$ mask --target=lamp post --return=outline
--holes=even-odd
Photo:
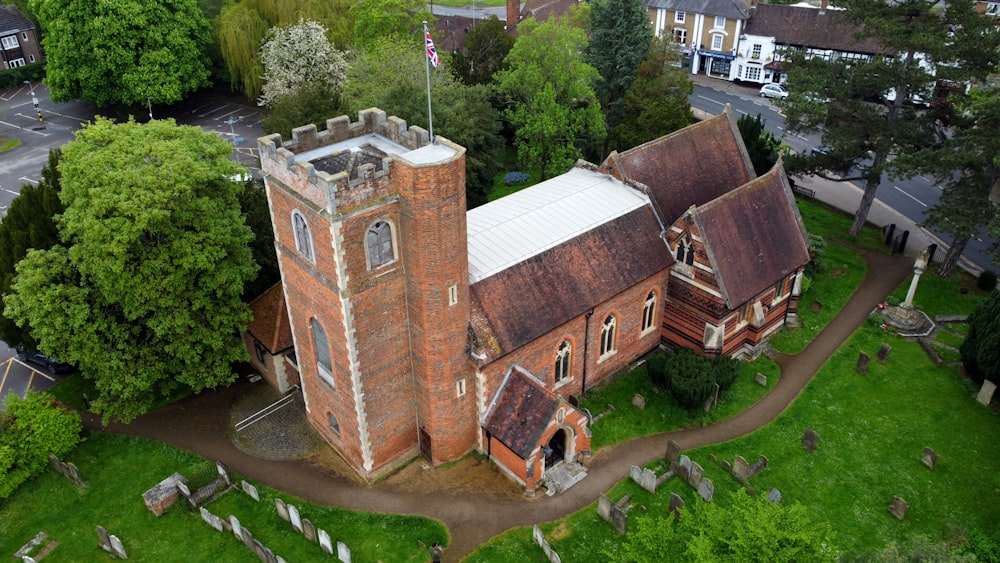
[[[31,82],[26,80],[23,82],[28,86],[32,99],[35,111],[39,122],[44,122],[44,120],[40,110],[39,103],[37,96],[31,86]]]
[[[149,116],[150,120],[153,120],[153,115],[151,105],[151,96],[146,96],[147,98],[147,103],[149,112]]]
[[[234,154],[238,163],[240,163],[240,157],[239,153],[237,149],[237,138],[234,129],[234,124],[240,120],[234,117],[231,117],[224,122],[225,123],[230,125],[232,140]]]

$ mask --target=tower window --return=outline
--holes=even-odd
[[[377,222],[368,229],[366,236],[366,244],[370,267],[374,269],[395,260],[392,236],[392,229],[389,223],[385,222]]]
[[[303,214],[295,210],[292,214],[293,229],[296,248],[300,255],[311,261],[314,261],[313,245],[311,237],[311,233],[307,222]]]
[[[311,325],[313,336],[317,367],[319,378],[332,388],[335,388],[332,372],[332,365],[329,345],[325,331],[316,319],[313,319]]]

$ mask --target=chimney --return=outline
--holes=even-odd
[[[820,0],[820,14],[824,14],[828,6],[828,0]]]
[[[506,15],[505,28],[508,30],[512,30],[519,23],[520,15],[520,0],[507,0],[506,7]]]

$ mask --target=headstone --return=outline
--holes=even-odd
[[[775,503],[780,503],[782,499],[782,495],[778,489],[771,487],[768,492],[768,501]]]
[[[821,302],[817,301],[813,301],[811,305],[811,311],[814,313],[818,313],[822,310],[822,306]]]
[[[628,517],[626,511],[616,507],[612,511],[612,517],[611,522],[615,529],[622,535],[627,535],[627,525]]]
[[[767,467],[768,463],[768,458],[762,455],[761,454],[757,462],[756,462],[748,468],[747,478],[748,480]]]
[[[610,521],[610,517],[612,504],[608,498],[604,494],[600,494],[598,500],[598,513],[600,517],[606,521]]]
[[[702,480],[704,471],[702,467],[697,463],[695,461],[692,465],[688,480],[689,484],[696,489],[698,488]]]
[[[635,465],[632,465],[630,469],[630,478],[635,482],[641,484],[642,478],[642,469]]]
[[[639,394],[635,394],[632,399],[632,405],[643,411],[645,407],[645,401],[643,396]]]
[[[293,528],[297,531],[301,533],[303,531],[301,519],[298,509],[294,505],[288,504],[287,506],[288,510],[288,514]]]
[[[224,528],[221,518],[213,514],[203,507],[201,507],[200,510],[201,516],[204,521],[217,530],[221,532]]]
[[[252,549],[255,554],[261,561],[265,561],[266,557],[264,553],[264,547],[262,543],[258,540],[254,538],[252,545]]]
[[[338,558],[341,562],[346,563],[351,563],[351,554],[350,550],[347,545],[342,542],[337,543]]]
[[[658,484],[658,480],[656,474],[651,469],[645,468],[642,473],[642,479],[639,484],[646,490],[651,493],[655,493]]]
[[[326,553],[331,554],[333,553],[333,550],[330,536],[326,531],[322,529],[318,529],[318,540],[321,547]]]
[[[691,466],[691,461],[689,457],[685,455],[681,455],[678,464],[678,470],[677,474],[681,476],[685,481],[689,478]]]
[[[265,546],[264,545],[263,550],[264,559],[265,563],[277,563],[277,559],[275,555],[271,549]]]
[[[680,509],[684,506],[685,502],[680,496],[675,493],[671,493],[668,509],[669,512],[672,513],[675,519],[680,519]]]
[[[668,462],[672,462],[677,460],[679,455],[680,455],[681,449],[678,443],[671,439],[672,440],[668,440],[666,454],[666,458]]]
[[[704,408],[704,412],[709,412],[714,405],[718,403],[718,397],[720,390],[720,386],[717,382],[714,386],[714,390],[711,396],[705,401]]]
[[[714,464],[714,462],[718,462],[718,458],[717,458],[716,454],[712,453],[713,454],[709,454],[709,458]]]
[[[805,450],[810,454],[814,452],[817,446],[818,441],[819,437],[815,431],[811,429],[806,429],[803,436],[802,441],[802,445]]]
[[[109,535],[104,527],[100,526],[96,526],[96,532],[99,538],[99,544],[104,550],[110,551],[111,547]]]
[[[908,509],[906,502],[900,497],[894,496],[889,508],[889,512],[895,516],[898,520],[903,520]]]
[[[279,498],[274,499],[276,509],[279,516],[285,521],[289,521],[289,515],[287,506],[283,500]]]
[[[930,447],[926,447],[923,452],[922,459],[923,462],[928,468],[933,470],[936,464],[937,456],[936,451]]]
[[[303,528],[303,532],[307,540],[313,542],[317,541],[316,529],[312,522],[308,519],[302,519]]]
[[[228,486],[232,486],[232,481],[227,468],[222,462],[216,462],[216,466],[218,474],[223,478]]]
[[[747,462],[743,457],[736,455],[733,462],[732,471],[732,476],[742,483],[746,483],[748,478],[749,466]]]
[[[890,344],[882,342],[877,353],[877,360],[883,364],[888,358],[892,349]]]
[[[229,517],[230,523],[234,536],[238,539],[242,540],[242,528],[241,524],[235,516],[231,515]]]
[[[244,527],[242,529],[242,538],[244,545],[248,548],[252,550],[254,543],[255,539],[254,539],[253,535],[248,528]]]
[[[560,563],[561,561],[559,556],[551,547],[540,530],[537,525],[534,525],[532,534],[534,542],[541,547],[543,551],[549,559],[550,563]]]
[[[856,365],[856,369],[859,374],[866,375],[868,371],[868,368],[870,360],[869,356],[865,353],[861,352],[858,357]]]
[[[77,486],[84,486],[84,483],[80,475],[78,468],[71,462],[69,462],[64,465],[66,465],[67,473],[67,477],[71,479]]]
[[[241,488],[245,493],[256,501],[260,500],[258,491],[256,487],[245,480],[241,480]]]
[[[727,460],[722,460],[720,464],[723,469],[727,472],[731,472],[732,471],[732,467],[731,463]]]
[[[118,557],[122,559],[127,559],[127,555],[123,545],[121,541],[118,537],[114,535],[109,536],[111,548],[111,552]]]
[[[767,377],[763,374],[759,372],[758,372],[755,377],[755,381],[760,385],[766,387],[767,385]]]
[[[985,406],[989,406],[997,386],[991,380],[984,380],[981,388],[977,396],[977,402]]]
[[[708,478],[703,478],[700,483],[698,489],[698,493],[700,497],[707,502],[711,502],[714,495],[714,483]]]
[[[177,491],[195,507],[196,504],[192,497],[191,492],[187,485],[186,481],[178,481],[176,484]]]
[[[41,531],[33,537],[30,541],[22,546],[13,556],[14,559],[20,559],[26,556],[45,541],[48,537],[46,533]]]

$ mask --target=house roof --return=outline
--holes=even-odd
[[[743,20],[747,18],[748,14],[744,3],[736,0],[646,0],[645,4],[647,8],[661,9],[678,12],[684,12],[717,16],[722,16],[732,19]]]
[[[510,352],[582,314],[587,310],[667,268],[674,262],[671,254],[659,237],[662,229],[651,209],[647,206],[633,209],[629,213],[593,225],[572,239],[510,266],[470,286],[473,334],[483,353],[494,359]],[[577,213],[574,208],[563,212],[568,216]],[[618,190],[633,191],[619,183]]]
[[[475,22],[482,20],[487,15],[484,11],[483,17],[479,17],[475,19],[466,16],[446,15],[437,17],[434,25],[433,38],[436,48],[439,53],[455,51],[462,48],[465,35],[470,31]]]
[[[545,22],[552,18],[557,18],[567,13],[574,6],[579,4],[579,0],[527,0],[521,9],[520,16],[521,21],[528,18],[533,18],[539,22]]]
[[[780,164],[762,176],[694,210],[692,214],[702,236],[707,251],[718,276],[719,284],[730,308],[738,307],[797,269],[809,260],[807,234],[786,177]]]
[[[527,458],[538,444],[545,429],[555,413],[560,400],[553,392],[549,391],[532,375],[518,366],[514,366],[510,370],[496,393],[483,421],[482,425],[490,434],[523,459]]]
[[[254,299],[249,305],[253,314],[253,318],[246,331],[257,340],[273,355],[281,352],[294,346],[283,289],[283,284],[279,282]]]
[[[33,24],[15,5],[0,4],[0,35],[6,35],[24,30],[35,29]]]
[[[890,51],[881,46],[876,39],[868,37],[856,40],[854,36],[860,28],[852,22],[845,11],[773,4],[759,4],[750,11],[750,17],[744,30],[746,34],[770,37],[774,37],[778,44],[803,46],[844,52],[889,54]]]
[[[612,153],[601,167],[617,176],[639,182],[649,187],[650,194],[665,221],[670,224],[685,213],[691,206],[704,204],[748,182],[756,176],[738,130],[735,119],[727,106],[723,113],[670,134],[621,153]]]

